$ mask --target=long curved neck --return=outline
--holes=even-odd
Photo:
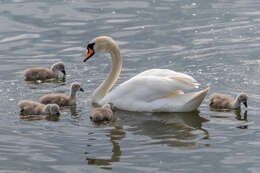
[[[237,96],[233,104],[233,108],[235,108],[235,109],[240,107],[240,102],[238,98],[240,97],[238,96]]]
[[[72,100],[75,100],[76,98],[76,91],[75,91],[71,88],[69,97],[71,101]]]
[[[99,86],[94,92],[93,96],[92,97],[92,102],[96,104],[100,104],[99,103],[110,90],[118,78],[120,74],[122,66],[122,58],[119,47],[113,43],[106,49],[110,54],[112,58],[112,66],[110,71],[107,77]]]
[[[52,67],[51,65],[51,69],[50,67],[51,71],[53,71],[53,72],[57,77],[58,75],[58,71],[55,67],[54,64]]]

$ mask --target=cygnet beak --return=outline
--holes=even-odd
[[[84,89],[82,88],[79,89],[81,90],[79,91],[84,92]]]
[[[243,103],[247,109],[247,102],[243,102]]]
[[[65,75],[66,75],[66,71],[64,70],[60,71]]]

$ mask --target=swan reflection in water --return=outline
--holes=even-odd
[[[111,164],[111,163],[115,162],[119,162],[121,157],[122,153],[119,142],[121,140],[124,138],[126,133],[123,130],[122,126],[114,126],[114,129],[110,130],[109,129],[109,133],[107,136],[109,137],[112,144],[112,155],[110,159],[104,159],[92,158],[88,157],[88,153],[89,154],[91,154],[91,151],[90,153],[86,152],[85,153],[87,156],[87,158],[86,159],[89,165],[95,165],[100,166],[105,169],[112,169]]]
[[[117,110],[115,113],[116,118],[117,118],[116,122],[108,124],[114,129],[105,130],[108,134],[107,136],[109,137],[112,144],[112,156],[108,159],[103,159],[105,156],[100,160],[97,156],[93,159],[93,155],[100,155],[100,152],[104,150],[104,147],[107,147],[107,144],[103,143],[98,146],[94,146],[97,141],[93,144],[87,145],[87,152],[85,153],[87,157],[88,164],[100,166],[101,168],[108,169],[112,169],[112,162],[119,162],[124,149],[120,147],[120,143],[125,137],[128,140],[133,140],[138,143],[139,141],[132,136],[134,135],[148,137],[148,140],[142,140],[140,145],[165,145],[169,147],[192,148],[196,148],[199,139],[209,139],[209,134],[207,130],[203,129],[202,124],[208,120],[200,116],[198,111],[194,112],[186,113],[145,113],[129,112]],[[95,138],[95,131],[91,135]],[[129,133],[133,135],[126,136],[126,133]],[[98,138],[92,140],[100,140],[99,136]]]

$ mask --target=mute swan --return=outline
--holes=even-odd
[[[221,109],[236,109],[240,108],[241,103],[243,103],[247,108],[247,101],[248,97],[247,94],[243,93],[237,96],[235,100],[232,98],[230,96],[218,93],[215,93],[210,96],[210,105],[212,108]]]
[[[24,75],[26,80],[45,80],[54,78],[58,78],[58,73],[59,71],[66,75],[65,68],[65,66],[63,62],[58,62],[54,64],[53,64],[50,69],[48,68],[40,68],[42,67],[36,68],[30,68],[25,70]]]
[[[94,104],[103,105],[110,102],[118,109],[141,112],[189,112],[197,109],[208,92],[209,88],[196,92],[184,93],[183,90],[189,90],[198,87],[198,82],[192,77],[186,74],[180,73],[167,69],[153,69],[142,72],[121,84],[113,90],[109,92],[112,87],[119,76],[122,66],[122,58],[119,47],[111,37],[101,36],[93,39],[87,46],[88,51],[83,61],[84,62],[86,61],[96,53],[103,51],[108,51],[112,57],[112,65],[110,73],[106,79],[94,92],[92,96],[92,103]]]
[[[59,106],[56,104],[49,104],[45,105],[37,102],[27,100],[23,100],[18,103],[18,104],[21,109],[21,113],[27,115],[53,115],[60,116]]]
[[[70,95],[68,96],[64,94],[60,93],[49,94],[41,97],[40,100],[41,103],[43,104],[47,104],[54,103],[59,105],[60,106],[69,106],[75,104],[76,104],[76,92],[79,91],[83,91],[81,92],[85,91],[83,90],[78,82],[75,82],[71,84]]]
[[[112,104],[110,103],[108,103],[103,106],[99,108],[94,109],[91,113],[90,118],[92,121],[96,122],[105,121],[109,121],[113,119],[113,117]]]

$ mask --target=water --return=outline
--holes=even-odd
[[[0,0],[0,96],[1,100],[0,107],[0,172],[102,172],[179,172],[259,172],[260,154],[259,102],[260,94],[260,56],[259,41],[260,15],[259,10],[260,4],[258,0],[171,0],[112,1],[100,0],[79,1],[67,0],[40,1],[24,0]],[[110,69],[111,59],[108,54],[97,55],[86,63],[83,62],[84,47],[88,41],[99,35],[112,36],[118,43],[124,58],[123,69],[117,84],[121,83],[138,73],[151,68],[166,68],[190,74],[201,83],[201,88],[211,87],[209,94],[216,92],[228,93],[233,96],[242,91],[247,92],[249,96],[249,108],[240,112],[213,112],[208,107],[208,96],[204,101],[197,112],[189,113],[159,113],[151,114],[116,111],[117,121],[109,124],[95,125],[89,119],[89,114],[93,107],[90,102],[90,97],[93,91],[105,78]],[[75,81],[80,82],[86,93],[79,93],[77,107],[62,110],[62,115],[58,121],[34,120],[23,119],[19,117],[18,101],[24,99],[38,100],[41,95],[56,91],[66,93],[70,84]],[[41,66],[48,67],[58,61],[65,61],[68,74],[65,81],[37,84],[28,83],[23,80],[23,70],[30,67]]]

